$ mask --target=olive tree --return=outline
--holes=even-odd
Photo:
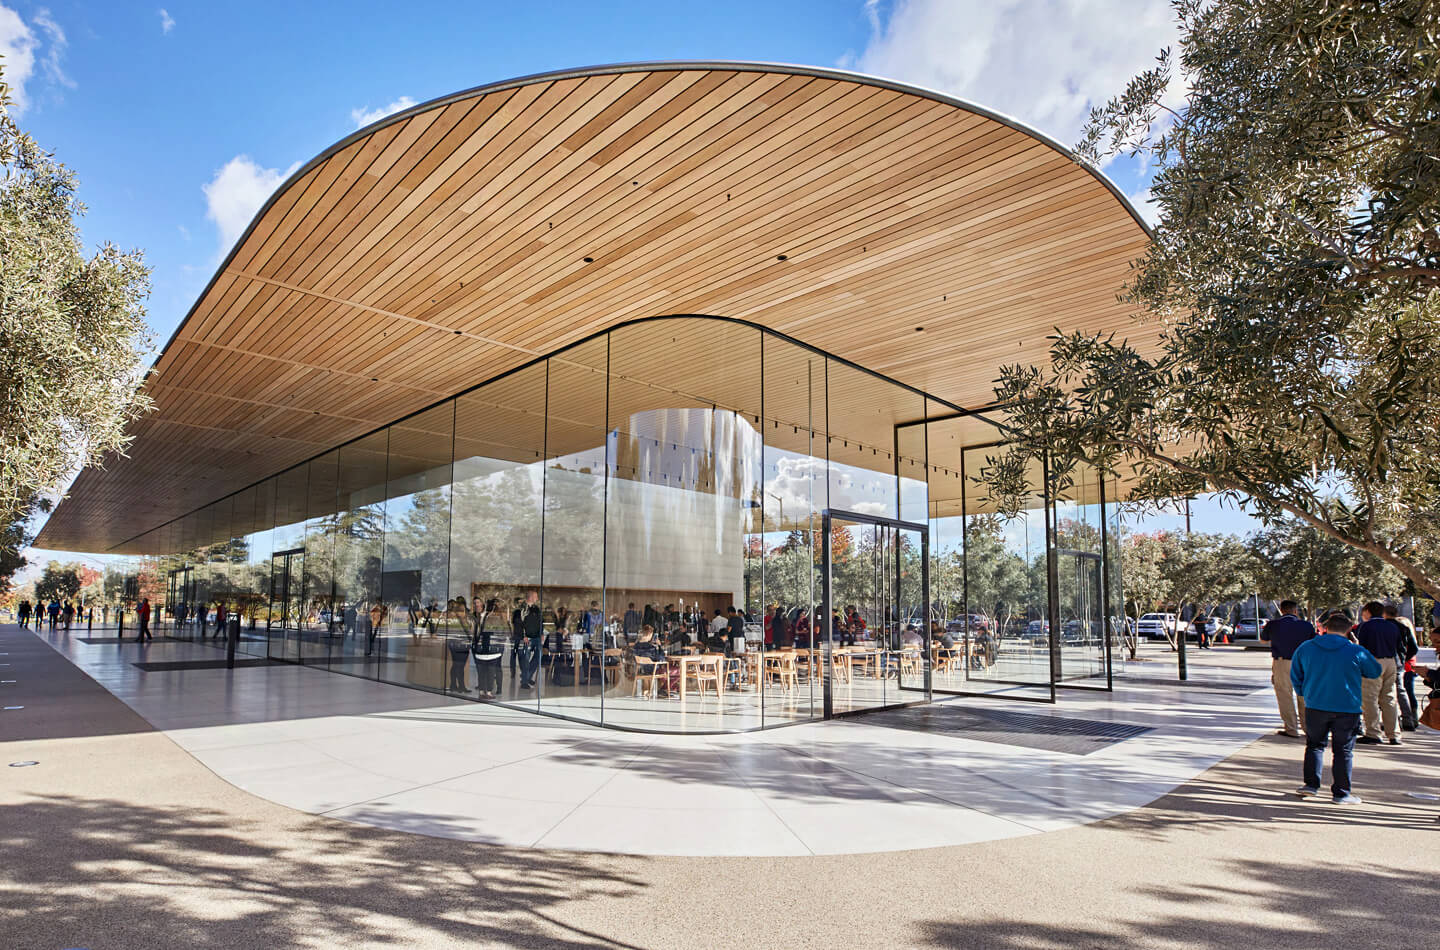
[[[1181,35],[1178,56],[1167,50],[1118,97],[1094,111],[1078,152],[1093,163],[1121,150],[1144,155],[1155,170],[1152,193],[1160,219],[1122,294],[1161,335],[1158,351],[1140,350],[1121,335],[1056,331],[1048,364],[1004,366],[995,388],[1017,442],[994,467],[1001,497],[1037,456],[1047,454],[1058,486],[1081,461],[1129,480],[1134,499],[1158,500],[1214,491],[1235,501],[1270,525],[1288,517],[1379,559],[1433,595],[1440,589],[1440,190],[1440,4],[1419,0],[1175,0]],[[1186,89],[1180,106],[1167,106],[1172,83]]]
[[[24,564],[16,553],[28,540],[24,527],[45,493],[56,491],[72,473],[126,447],[125,425],[148,407],[148,400],[137,391],[147,347],[143,302],[149,291],[149,274],[138,251],[122,251],[108,242],[86,257],[76,221],[85,211],[76,194],[77,177],[17,126],[11,114],[8,87],[0,81],[0,517],[4,578]]]

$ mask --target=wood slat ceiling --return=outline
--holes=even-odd
[[[732,64],[651,64],[550,75],[487,87],[418,107],[357,133],[300,170],[264,208],[166,347],[145,385],[158,409],[133,425],[130,453],[82,472],[36,541],[43,548],[123,552],[129,539],[215,499],[523,363],[624,321],[667,314],[716,314],[761,324],[964,407],[987,405],[1001,363],[1043,359],[1054,326],[1118,332],[1145,348],[1157,335],[1115,297],[1148,236],[1113,188],[1053,144],[969,105],[881,81],[817,70]],[[831,416],[875,408],[831,379]]]

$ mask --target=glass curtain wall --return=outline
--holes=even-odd
[[[212,633],[217,600],[242,619],[241,651],[443,693],[633,729],[676,731],[739,730],[821,717],[828,682],[835,712],[916,701],[936,691],[1048,696],[1056,679],[1103,683],[1108,637],[1120,615],[1116,521],[1093,472],[1079,472],[1050,508],[1038,465],[1021,512],[1008,516],[988,497],[983,476],[1001,446],[1000,429],[976,415],[958,417],[904,388],[746,324],[697,317],[634,323],[577,345],[317,457],[147,534],[140,543],[151,550],[127,585],[132,600],[145,595],[174,636],[197,636],[201,615]],[[832,615],[822,616],[826,547],[832,559]],[[1052,534],[1057,570],[1052,601],[1048,558]]]

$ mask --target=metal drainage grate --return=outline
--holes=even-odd
[[[1069,754],[1083,755],[1149,732],[1151,728],[1138,725],[1032,714],[1006,710],[967,708],[947,703],[916,706],[867,714],[853,721],[869,725],[903,729]]]
[[[215,660],[189,661],[145,662],[136,662],[131,665],[148,672],[227,669],[227,662],[223,659]],[[237,659],[234,664],[235,668],[259,667],[274,665],[271,660],[255,658],[248,659]]]

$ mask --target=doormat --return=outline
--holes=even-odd
[[[147,672],[226,669],[228,665],[223,658],[215,660],[154,662],[134,662],[133,666]],[[254,658],[237,659],[234,664],[235,668],[259,667],[274,665],[271,660]]]
[[[1235,683],[1202,679],[1181,681],[1174,678],[1167,679],[1162,677],[1135,677],[1118,675],[1113,679],[1116,686],[1130,685],[1169,686],[1185,688],[1248,693],[1271,687],[1267,684]]]
[[[850,717],[849,721],[871,726],[894,728],[1076,755],[1084,755],[1151,731],[1150,727],[1129,724],[1040,715],[1007,710],[966,708],[952,703],[913,706]]]

